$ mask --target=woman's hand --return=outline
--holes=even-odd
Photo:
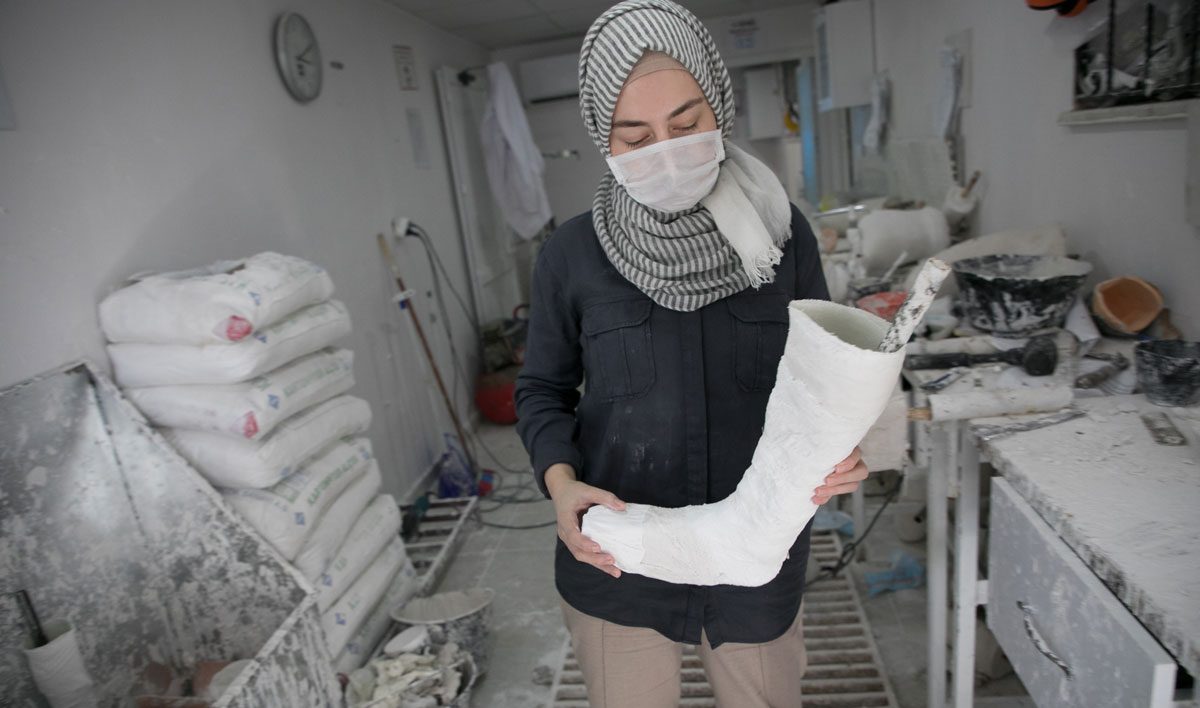
[[[626,505],[612,493],[577,481],[573,467],[564,463],[550,465],[545,474],[546,485],[551,497],[556,511],[558,536],[566,545],[576,560],[589,564],[615,577],[620,577],[621,571],[616,567],[614,558],[602,550],[600,546],[582,534],[580,526],[583,513],[592,506],[599,504],[616,511],[623,511]]]
[[[817,505],[823,505],[833,496],[852,492],[858,489],[860,483],[868,477],[869,472],[861,457],[861,450],[858,446],[848,456],[835,466],[834,470],[825,478],[823,484],[814,491],[812,502]]]

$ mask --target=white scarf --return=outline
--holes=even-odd
[[[784,188],[772,171],[760,161],[726,140],[726,159],[722,164],[716,185],[710,194],[701,200],[701,204],[710,212],[720,233],[734,249],[740,259],[742,270],[754,288],[774,280],[774,268],[780,261],[782,252],[777,243],[781,243],[780,234],[790,234],[791,208]]]

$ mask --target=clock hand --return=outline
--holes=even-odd
[[[297,59],[306,63],[310,63],[312,61],[304,58],[311,52],[315,45],[310,44],[305,50],[298,55]]]

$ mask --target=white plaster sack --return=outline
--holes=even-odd
[[[94,708],[97,704],[97,694],[96,689],[83,661],[74,628],[66,620],[48,620],[42,626],[49,643],[33,649],[27,645],[24,650],[35,685],[51,708]]]
[[[292,563],[313,583],[328,567],[350,532],[378,495],[382,482],[378,467],[370,467],[363,475],[344,490],[325,512],[294,558]]]
[[[164,427],[206,431],[236,436],[249,440],[259,440],[271,432],[280,422],[305,409],[348,391],[354,385],[353,352],[343,348],[329,348],[306,356],[243,383],[218,385],[157,386],[127,389],[123,391],[153,424]]]
[[[417,573],[410,559],[406,559],[400,570],[392,581],[384,595],[376,604],[358,630],[352,635],[343,648],[336,656],[334,663],[335,672],[346,674],[364,665],[392,623],[391,613],[393,609],[403,607],[416,593],[419,588]]]
[[[406,555],[403,541],[396,536],[331,608],[323,613],[321,619],[330,656],[336,656],[367,619],[406,560]]]
[[[264,252],[243,260],[221,261],[200,269],[149,275],[109,295],[98,306],[101,327],[109,341],[197,345],[236,342],[304,307],[326,300],[333,294],[334,286],[325,270],[303,259],[271,252]]]
[[[391,539],[398,537],[402,520],[399,508],[394,498],[389,495],[380,495],[370,504],[357,520],[339,547],[335,549],[336,555],[318,575],[310,576],[317,589],[318,609],[322,612],[333,604]]]
[[[293,474],[267,489],[225,489],[221,491],[226,500],[271,544],[288,560],[293,559],[324,513],[344,489],[376,465],[369,439],[361,437],[339,441],[310,461]]]
[[[824,301],[804,300],[789,303],[789,333],[766,410],[764,429],[748,469],[734,493],[720,502],[672,509],[629,503],[623,513],[595,505],[584,515],[582,532],[612,555],[619,569],[676,584],[760,586],[775,577],[795,540],[818,508],[811,500],[813,492],[863,438],[889,401],[903,364],[903,346],[891,353],[877,351],[889,327],[886,321],[864,311]]]
[[[238,342],[206,345],[141,343],[114,343],[107,346],[117,383],[124,388],[169,385],[200,384],[229,384],[242,382],[277,368],[290,361],[328,346],[349,333],[351,328],[349,314],[344,304],[334,299],[302,309]]]
[[[263,488],[273,485],[291,474],[304,462],[338,439],[366,432],[372,420],[369,404],[363,399],[346,394],[313,406],[285,421],[263,439],[255,441],[241,439],[222,434],[196,430],[164,429],[163,434],[192,465],[215,486],[235,488]]]

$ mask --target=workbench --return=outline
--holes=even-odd
[[[1138,396],[1106,396],[1075,401],[1086,415],[1047,427],[981,440],[981,433],[1039,415],[921,424],[914,456],[928,471],[929,707],[946,706],[946,637],[947,622],[948,498],[956,498],[953,543],[953,658],[949,699],[952,706],[973,706],[977,606],[988,606],[988,625],[1038,706],[1175,706],[1176,667],[1200,674],[1200,409],[1163,409]],[[987,579],[978,576],[981,460],[993,466]],[[1183,446],[1157,444],[1140,418],[1145,412],[1166,412],[1187,441]],[[1002,372],[973,373],[969,386],[991,385]],[[911,383],[927,380],[936,372],[905,372]]]

